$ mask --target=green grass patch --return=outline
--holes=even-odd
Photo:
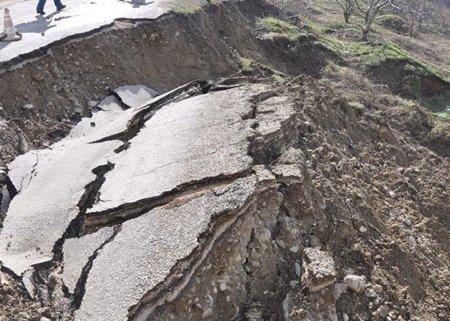
[[[444,118],[442,118],[438,116],[438,118],[434,118],[434,126],[430,134],[431,137],[441,137],[446,139],[450,139],[450,118],[448,118],[448,116]]]
[[[281,37],[286,38],[292,41],[298,40],[301,36],[306,36],[306,34],[301,31],[299,27],[296,26],[282,20],[272,17],[265,17],[267,18],[262,18],[257,21],[257,25],[265,30],[269,34],[266,34],[267,37],[272,39],[274,38]]]
[[[277,74],[273,74],[275,75],[272,75],[272,80],[278,85],[284,85],[286,81],[285,80],[284,78]]]
[[[407,33],[408,31],[408,26],[405,20],[401,17],[397,15],[389,14],[385,14],[387,15],[382,15],[376,18],[376,22],[383,27],[397,33]]]
[[[251,71],[253,67],[254,61],[251,59],[240,57],[239,59],[239,63],[242,70],[245,71]]]

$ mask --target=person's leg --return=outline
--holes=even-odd
[[[65,7],[62,3],[61,0],[54,0],[54,3],[58,10],[59,10]]]
[[[37,11],[38,13],[42,13],[43,12],[46,1],[47,0],[39,0],[37,7]]]

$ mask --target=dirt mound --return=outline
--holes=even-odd
[[[448,98],[450,94],[450,83],[441,77],[430,72],[424,69],[423,66],[412,64],[408,61],[400,60],[387,60],[378,66],[371,68],[370,73],[375,82],[387,85],[394,93],[410,99],[415,99],[421,102],[433,111],[445,111],[448,105]]]

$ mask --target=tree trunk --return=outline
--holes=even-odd
[[[363,28],[362,39],[364,41],[368,41],[368,32],[367,30]]]
[[[412,37],[413,37],[414,31],[414,20],[410,23],[409,28],[409,36]]]
[[[348,12],[344,12],[344,17],[345,23],[349,23],[350,15],[350,13]]]
[[[364,23],[362,31],[362,40],[367,42],[368,38],[367,36],[370,30],[371,21],[370,18],[370,13],[368,12],[366,12],[364,19]]]
[[[365,22],[362,30],[362,40],[364,41],[368,41],[368,34],[370,30],[370,21],[366,21],[368,22]]]

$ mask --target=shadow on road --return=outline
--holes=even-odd
[[[44,33],[48,30],[56,26],[54,25],[50,26],[51,21],[53,20],[48,20],[44,17],[42,16],[38,16],[37,15],[36,20],[30,22],[18,24],[15,26],[18,31],[22,33]]]
[[[138,8],[140,7],[149,5],[154,3],[154,1],[146,1],[145,3],[141,4],[134,3],[130,0],[125,2],[129,3],[133,5],[133,8]]]

